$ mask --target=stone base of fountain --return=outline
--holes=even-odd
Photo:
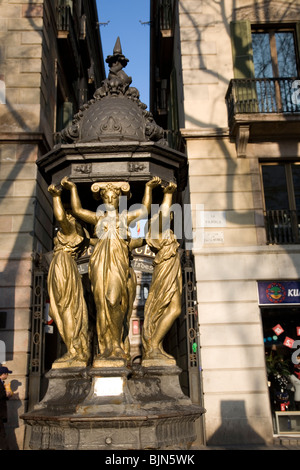
[[[177,366],[156,366],[150,367],[136,366],[132,369],[124,367],[109,367],[61,369],[52,369],[47,375],[49,382],[47,393],[42,401],[30,412],[26,413],[22,417],[31,430],[30,450],[132,450],[155,449],[188,449],[196,439],[195,422],[206,410],[192,403],[190,399],[183,394],[179,382],[179,375],[181,371]]]

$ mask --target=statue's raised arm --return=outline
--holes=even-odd
[[[74,215],[84,221],[93,225],[96,225],[97,221],[96,213],[86,209],[82,208],[81,202],[78,193],[77,189],[76,184],[68,179],[68,177],[64,177],[61,182],[62,187],[70,191],[72,211]]]
[[[152,200],[152,190],[161,184],[161,180],[160,178],[156,176],[146,183],[145,188],[145,190],[142,202],[141,208],[134,211],[129,211],[128,216],[128,226],[132,221],[147,218],[148,218],[149,213],[150,215]]]
[[[81,279],[76,263],[76,259],[84,252],[88,244],[88,234],[73,216],[71,213],[65,211],[61,199],[61,195],[62,189],[50,184],[48,190],[53,199],[53,209],[54,215],[60,227],[54,240],[54,254],[49,269],[47,281],[48,291],[50,302],[50,307],[49,314],[56,324],[61,337],[67,348],[67,353],[55,361],[52,368],[82,367],[87,365],[90,355],[88,340],[88,316]]]

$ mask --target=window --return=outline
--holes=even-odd
[[[267,30],[269,31],[252,32],[252,41],[254,70],[256,81],[256,89],[259,112],[267,112],[271,110],[275,112],[289,112],[294,111],[293,103],[291,98],[292,94],[291,86],[294,79],[298,76],[296,51],[294,30],[286,31]]]
[[[295,399],[294,391],[291,386],[290,375],[296,376],[298,369],[295,365],[296,358],[292,356],[298,349],[289,347],[286,343],[287,338],[297,339],[300,310],[299,306],[286,306],[264,307],[261,308],[261,312],[263,328],[265,353],[271,409],[274,416],[284,410],[290,422],[281,430],[287,432],[295,432],[299,433],[299,421],[295,421],[295,416],[289,416],[289,411],[298,411],[299,418],[299,410],[298,403]],[[274,430],[275,434],[279,432],[278,423],[273,419]],[[279,327],[278,333],[275,327]]]
[[[267,236],[267,240],[269,244],[300,243],[300,234],[299,229],[300,225],[300,164],[291,162],[292,163],[266,164],[262,164],[262,176],[264,192],[265,212],[265,216]]]
[[[283,31],[269,30],[266,32],[262,31],[258,32],[252,32],[252,38],[253,56],[255,76],[257,78],[288,77],[297,77],[298,73],[297,68],[296,51],[294,35],[294,31]]]
[[[233,54],[234,76],[233,85],[235,89],[234,94],[237,101],[237,112],[256,113],[289,113],[300,112],[300,106],[293,102],[293,84],[299,73],[300,27],[298,23],[290,26],[276,28],[265,25],[263,29],[246,20],[231,23],[232,49]]]
[[[298,56],[300,48],[300,24],[296,23],[288,27],[283,28],[281,24],[278,28],[265,26],[264,28],[253,25],[247,20],[241,20],[243,21],[231,22],[231,30],[232,48],[234,72],[234,78],[261,78],[284,77],[294,77],[298,76],[299,66]]]

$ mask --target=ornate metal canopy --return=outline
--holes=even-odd
[[[176,181],[179,192],[186,186],[187,170],[187,159],[184,154],[168,146],[164,130],[156,124],[152,115],[145,104],[140,101],[138,89],[131,86],[132,80],[125,72],[124,68],[129,60],[123,55],[119,38],[118,37],[112,54],[108,56],[106,60],[110,67],[108,76],[94,94],[93,99],[86,103],[73,118],[72,122],[60,133],[61,143],[54,146],[52,150],[38,159],[37,164],[47,182],[56,184],[65,176],[69,176],[75,183],[85,183],[108,180],[146,181],[155,175],[160,177],[164,182]]]
[[[149,141],[154,141],[166,144],[163,129],[154,122],[152,114],[146,110],[147,106],[140,101],[138,88],[130,87],[132,80],[123,70],[126,66],[129,60],[123,55],[119,37],[118,37],[113,51],[113,55],[109,55],[106,60],[110,67],[108,78],[103,81],[100,88],[95,91],[94,98],[84,105],[74,117],[72,124],[65,128],[61,133],[62,139],[67,142],[98,142],[128,140],[137,140],[142,142]]]

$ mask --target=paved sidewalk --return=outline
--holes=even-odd
[[[215,446],[211,446],[197,445],[196,443],[192,445],[190,450],[249,450],[247,451],[254,450],[261,450],[265,451],[272,450],[272,451],[277,450],[300,450],[300,436],[276,435],[273,439],[273,444],[269,445],[233,445]]]

